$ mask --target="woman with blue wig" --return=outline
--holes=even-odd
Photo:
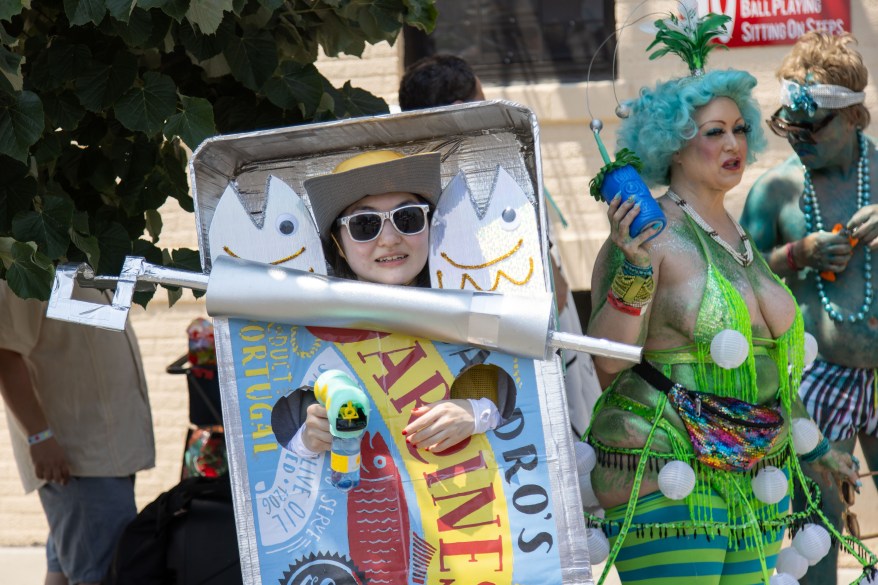
[[[651,226],[633,237],[628,230],[641,208],[633,197],[609,196],[610,235],[598,256],[592,282],[593,307],[588,334],[644,347],[644,363],[635,367],[618,359],[594,356],[596,366],[614,381],[601,397],[585,439],[595,450],[597,463],[589,478],[598,500],[606,510],[603,518],[586,514],[591,538],[603,533],[610,553],[601,583],[614,564],[623,583],[666,584],[686,583],[733,585],[770,583],[786,527],[801,534],[777,568],[795,580],[814,557],[826,554],[831,538],[819,510],[819,494],[801,473],[797,455],[819,459],[838,477],[856,476],[849,455],[812,448],[808,441],[820,443],[819,434],[796,396],[804,359],[804,334],[801,315],[793,297],[752,246],[748,235],[724,207],[727,193],[741,182],[745,167],[767,143],[759,126],[760,111],[751,93],[757,81],[750,73],[734,70],[703,72],[704,57],[715,45],[707,42],[723,32],[728,16],[698,14],[684,4],[684,15],[657,22],[657,42],[666,45],[652,56],[675,52],[687,60],[694,74],[658,84],[623,106],[618,143],[641,159],[640,175],[649,186],[663,189],[658,201],[668,221],[664,229]],[[809,508],[795,517],[789,515],[790,486],[805,484]]]

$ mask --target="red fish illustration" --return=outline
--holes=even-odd
[[[381,434],[365,432],[361,445],[361,457],[360,484],[348,494],[348,536],[351,559],[365,574],[370,585],[402,585],[407,583],[410,563],[412,563],[412,583],[424,583],[427,567],[435,549],[416,534],[413,539],[414,551],[410,550],[410,525],[407,504],[399,470]]]

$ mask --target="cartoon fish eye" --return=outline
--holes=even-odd
[[[502,211],[501,216],[502,221],[501,225],[504,230],[509,231],[513,231],[517,229],[520,223],[520,219],[519,215],[515,209],[511,207],[507,207]]]
[[[373,462],[374,466],[378,469],[383,469],[387,464],[386,457],[384,456],[379,455],[374,458]]]
[[[276,228],[279,234],[283,236],[287,236],[294,235],[298,228],[298,221],[296,217],[290,214],[282,214],[277,217],[276,224]]]

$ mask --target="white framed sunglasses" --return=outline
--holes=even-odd
[[[389,220],[395,229],[402,235],[411,236],[419,234],[426,229],[429,210],[429,205],[412,203],[392,210],[382,212],[376,211],[363,211],[338,218],[335,223],[346,228],[351,239],[357,242],[363,243],[375,240],[380,234],[386,221]]]

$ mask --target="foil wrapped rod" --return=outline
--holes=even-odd
[[[118,330],[123,329],[137,281],[206,290],[207,313],[214,317],[238,318],[310,326],[347,328],[406,334],[442,342],[462,344],[534,359],[545,359],[554,349],[561,348],[637,362],[641,359],[642,348],[611,341],[553,331],[553,300],[550,292],[534,296],[520,296],[476,291],[446,290],[374,284],[331,277],[224,256],[216,259],[209,275],[152,265],[141,258],[127,257],[119,278],[97,277],[86,264],[58,266],[47,315],[53,318]],[[115,284],[116,291],[111,305],[98,305],[72,299],[74,284],[83,281],[99,287]]]

